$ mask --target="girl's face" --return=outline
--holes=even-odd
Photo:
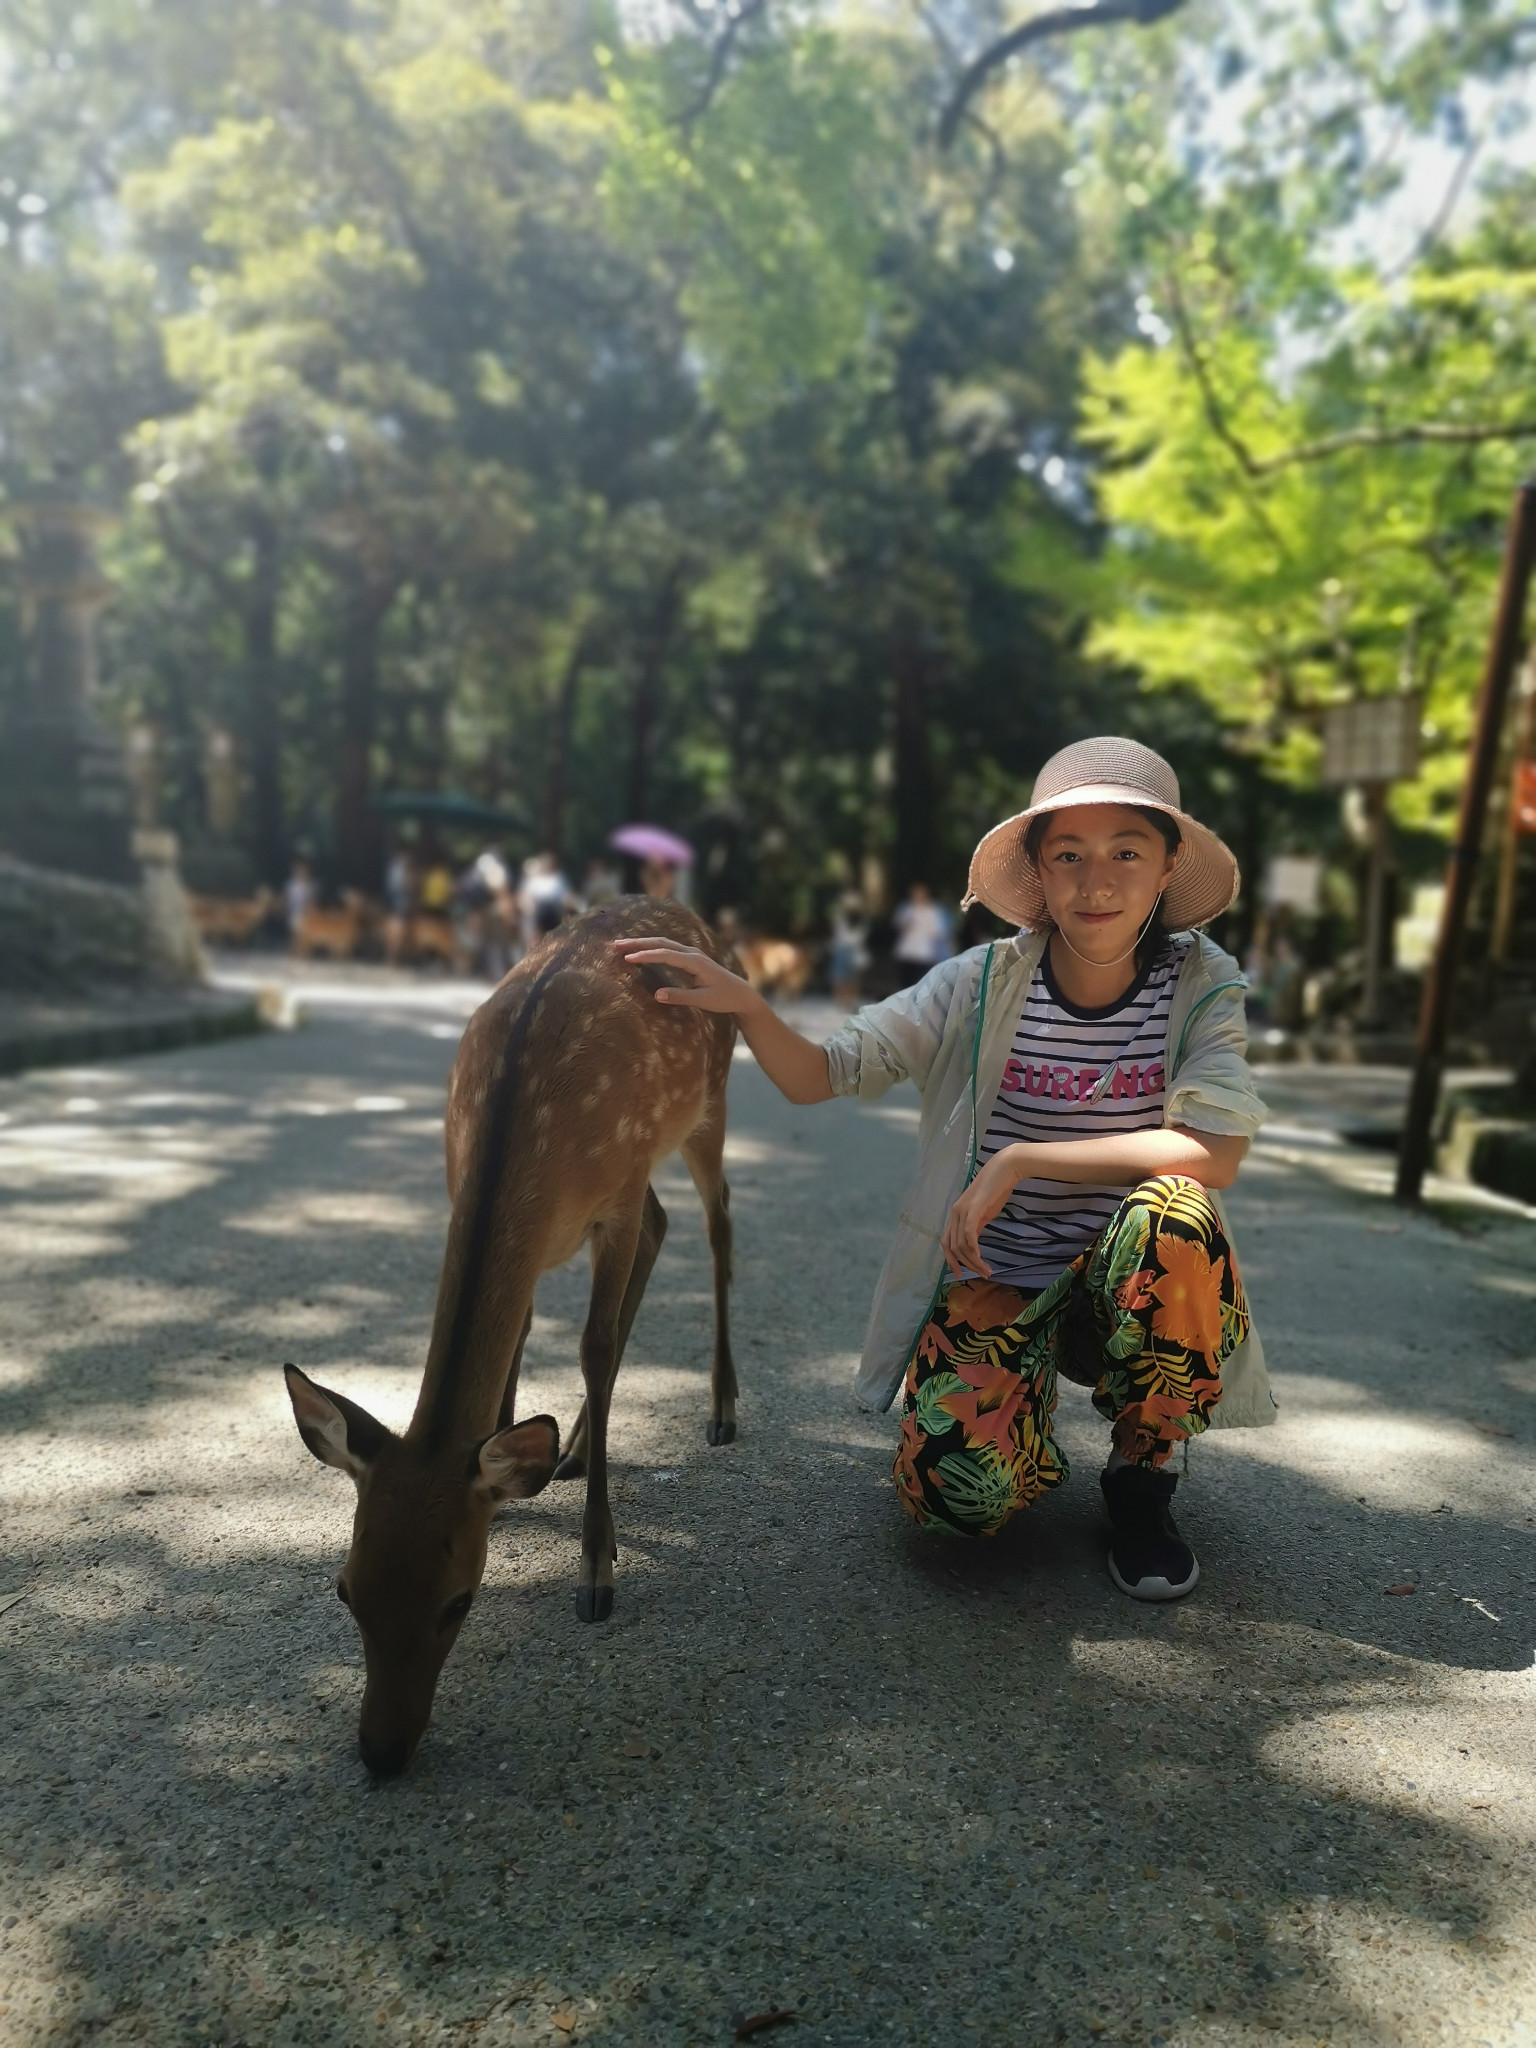
[[[1129,952],[1175,869],[1178,852],[1170,854],[1160,831],[1130,807],[1104,804],[1073,807],[1055,813],[1046,829],[1036,861],[1051,918],[1080,954],[1094,963],[1110,964]]]

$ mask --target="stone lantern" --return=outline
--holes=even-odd
[[[66,479],[27,490],[11,503],[21,547],[17,573],[27,657],[25,675],[0,739],[0,846],[35,865],[121,884],[137,885],[141,871],[132,849],[133,795],[123,743],[96,714],[96,618],[112,591],[97,562],[97,542],[111,516],[83,500]]]

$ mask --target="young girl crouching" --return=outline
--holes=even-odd
[[[702,954],[665,942],[621,941],[627,960],[683,969],[694,986],[658,989],[657,1000],[734,1013],[759,1064],[792,1103],[875,1097],[908,1078],[923,1094],[918,1170],[877,1289],[855,1388],[863,1405],[884,1410],[902,1393],[896,1484],[903,1505],[918,1523],[963,1535],[989,1535],[1069,1473],[1051,1428],[1060,1376],[1090,1386],[1113,1442],[1101,1485],[1113,1532],[1107,1563],[1116,1587],[1138,1600],[1178,1599],[1196,1586],[1199,1564],[1172,1522],[1170,1451],[1210,1425],[1263,1425],[1275,1412],[1218,1191],[1230,1185],[1265,1112],[1247,1068],[1243,981],[1236,963],[1197,930],[1236,898],[1238,867],[1222,841],[1182,810],[1176,775],[1160,756],[1133,741],[1105,736],[1066,747],[1041,769],[1029,808],[989,832],[972,857],[969,894],[1021,931],[938,964],[913,987],[860,1010],[823,1046],[802,1038],[736,977]]]

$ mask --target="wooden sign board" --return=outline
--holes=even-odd
[[[1286,854],[1272,857],[1265,872],[1263,898],[1266,906],[1272,909],[1286,908],[1304,916],[1316,916],[1320,909],[1324,862],[1316,856]]]
[[[1324,713],[1323,735],[1324,743],[1323,782],[1331,786],[1361,785],[1411,779],[1418,771],[1422,700],[1416,692],[1361,699],[1328,707]]]

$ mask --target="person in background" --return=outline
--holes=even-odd
[[[430,916],[447,918],[450,912],[454,895],[454,879],[452,871],[446,860],[439,855],[427,865],[420,882],[419,902],[422,913]]]
[[[645,861],[642,865],[640,879],[641,893],[662,900],[671,899],[677,891],[678,869],[675,863],[653,858]]]
[[[408,849],[402,847],[397,849],[388,863],[385,880],[386,919],[385,926],[385,955],[391,963],[397,963],[405,953],[417,900],[417,880],[414,862]]]
[[[307,860],[297,857],[292,864],[290,874],[284,888],[284,908],[290,944],[296,943],[304,917],[316,903],[316,891],[310,866]]]
[[[409,848],[401,847],[393,854],[386,869],[385,890],[386,905],[392,917],[409,918],[416,906],[417,882],[414,862]]]
[[[582,903],[589,909],[614,900],[622,893],[622,879],[617,869],[598,855],[594,855],[588,864],[581,892]]]
[[[457,892],[472,956],[480,973],[498,983],[512,965],[517,918],[507,865],[495,845],[486,847],[459,879]]]
[[[833,999],[843,1010],[857,1010],[860,998],[862,976],[869,964],[868,938],[869,924],[862,899],[856,891],[848,891],[840,898],[833,917],[829,951],[829,974]]]
[[[517,899],[521,922],[523,949],[528,951],[545,936],[557,929],[563,920],[571,891],[557,857],[550,852],[529,856],[523,867]]]
[[[947,911],[935,901],[925,883],[913,882],[905,901],[894,911],[893,922],[897,936],[893,957],[903,971],[903,986],[920,980],[930,969],[951,956],[953,949],[953,927]]]

